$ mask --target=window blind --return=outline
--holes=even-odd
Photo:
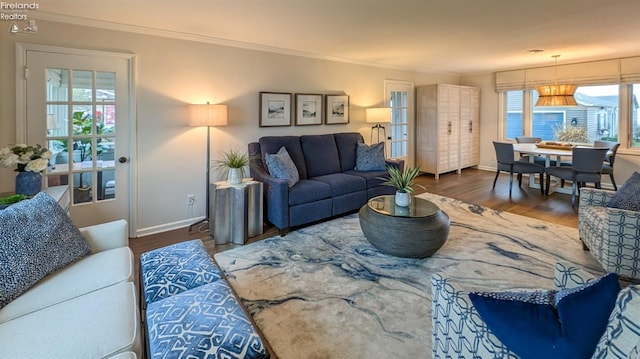
[[[560,65],[557,66],[557,82],[560,84],[575,84],[580,86],[609,84],[630,83],[635,83],[640,82],[640,56],[625,58],[603,60],[580,63]],[[496,91],[517,90],[523,90],[542,85],[554,84],[556,77],[556,65],[542,67],[496,72]]]

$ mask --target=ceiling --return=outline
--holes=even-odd
[[[640,1],[636,0],[418,0],[111,0],[40,0],[38,10],[28,12],[31,18],[51,20],[144,33],[154,33],[234,46],[355,63],[425,72],[440,71],[459,73],[477,73],[554,64],[551,55],[560,54],[559,64],[640,55]],[[540,53],[530,53],[529,49],[545,49]]]

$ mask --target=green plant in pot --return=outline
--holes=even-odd
[[[227,151],[220,151],[221,159],[220,159],[214,161],[216,169],[222,170],[222,176],[226,175],[227,179],[230,184],[240,184],[245,176],[246,178],[246,169],[251,163],[251,158],[247,153],[242,153],[238,149]]]
[[[414,168],[408,167],[402,171],[396,167],[387,165],[388,177],[376,177],[379,179],[383,180],[383,185],[391,186],[396,188],[395,200],[396,206],[405,207],[409,205],[411,200],[411,194],[414,190],[414,186],[427,189],[423,186],[415,183],[415,179],[419,174],[419,166]]]

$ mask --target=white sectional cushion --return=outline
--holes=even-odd
[[[19,319],[0,324],[0,358],[25,359],[40,358],[57,359],[80,358],[107,358],[123,352],[134,351],[139,358],[141,351],[139,316],[137,307],[136,290],[132,282],[123,282],[61,303],[24,316]]]
[[[116,355],[112,357],[109,358],[111,359],[137,359],[137,355],[133,352],[125,352]]]
[[[45,277],[37,284],[0,310],[0,323],[5,322],[47,307],[114,284],[134,280],[134,263],[133,254],[129,247],[120,247],[91,255]]]

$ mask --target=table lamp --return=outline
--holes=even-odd
[[[383,133],[383,141],[386,137],[385,127],[380,124],[383,123],[391,123],[391,108],[386,107],[384,108],[366,108],[366,123],[376,123],[376,125],[372,126],[371,131],[370,142],[372,143],[373,130],[377,130],[377,143],[381,142],[380,139],[380,129]]]

